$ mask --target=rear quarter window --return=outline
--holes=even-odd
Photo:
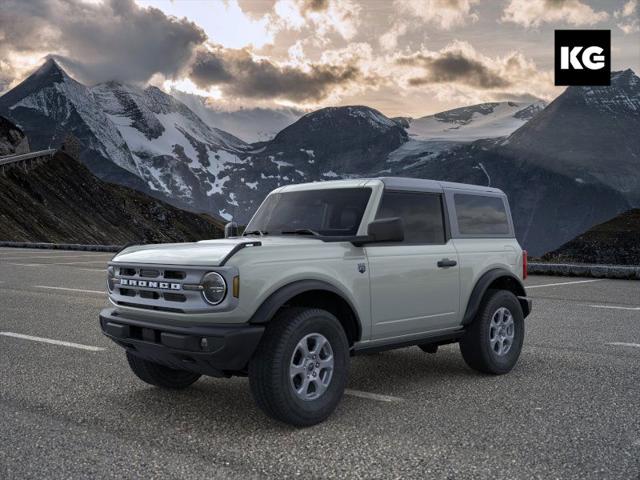
[[[507,213],[504,201],[502,197],[495,197],[467,194],[454,194],[454,201],[459,233],[462,235],[507,235],[511,232]]]

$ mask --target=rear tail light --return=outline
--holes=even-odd
[[[522,250],[522,274],[524,280],[528,277],[528,254],[526,250]]]

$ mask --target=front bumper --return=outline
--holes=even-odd
[[[264,326],[246,324],[236,325],[205,325],[201,324],[184,326],[167,325],[125,317],[114,308],[107,308],[100,312],[100,325],[103,333],[132,354],[153,362],[175,369],[187,370],[211,376],[226,376],[245,372],[248,362],[257,347],[264,332]]]

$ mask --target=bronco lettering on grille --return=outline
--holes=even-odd
[[[147,288],[158,289],[177,290],[181,290],[181,284],[177,283],[160,282],[152,281],[141,280],[121,278],[118,283],[122,286],[127,286]]]

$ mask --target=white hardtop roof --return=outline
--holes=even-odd
[[[316,189],[345,188],[352,188],[363,187],[372,182],[382,182],[386,188],[395,189],[421,191],[431,191],[456,190],[480,193],[504,194],[501,190],[496,188],[485,186],[433,180],[403,177],[380,177],[376,178],[364,178],[324,181],[287,185],[274,190],[275,193]]]

